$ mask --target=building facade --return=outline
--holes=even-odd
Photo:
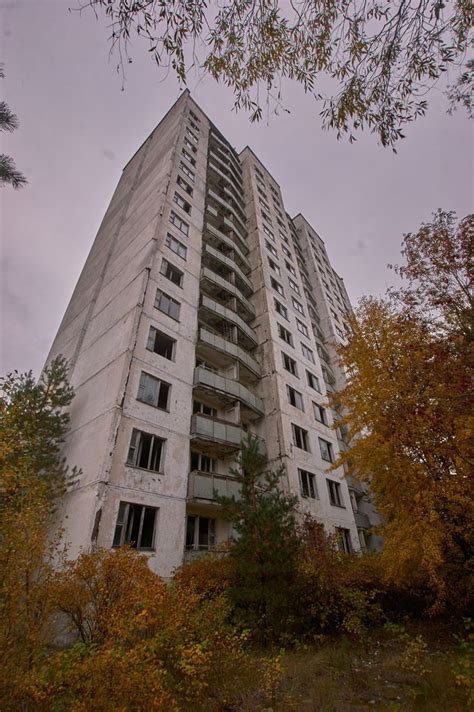
[[[72,556],[93,546],[114,547],[129,542],[149,555],[151,568],[166,578],[186,558],[218,546],[232,535],[214,500],[215,493],[239,495],[231,470],[245,432],[256,435],[272,469],[285,465],[284,488],[299,497],[299,510],[321,520],[328,532],[337,532],[340,548],[358,550],[372,545],[369,528],[378,519],[364,488],[338,471],[327,471],[343,446],[345,434],[333,429],[333,413],[327,402],[327,393],[344,382],[335,357],[334,344],[344,339],[345,320],[351,307],[342,279],[332,269],[322,240],[301,214],[292,219],[286,213],[278,184],[248,147],[238,154],[185,91],[126,165],[72,296],[48,358],[61,354],[70,361],[70,379],[76,394],[70,410],[72,426],[63,451],[69,462],[81,468],[81,475],[58,512]]]

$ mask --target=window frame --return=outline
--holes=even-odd
[[[289,330],[284,327],[284,326],[277,322],[279,338],[285,343],[293,348],[294,348],[293,340],[293,336]]]
[[[169,406],[171,394],[171,384],[156,376],[145,371],[141,371],[137,396],[136,399],[140,402],[165,412],[169,412]],[[150,400],[145,398],[145,393],[147,388],[146,384],[148,380],[156,382],[153,387],[156,389],[156,403]],[[159,405],[161,398],[161,393],[162,387],[166,387],[166,402],[165,406]]]
[[[316,474],[301,468],[298,468],[298,472],[300,488],[300,493],[302,498],[319,500],[319,495],[317,485]]]
[[[166,440],[155,434],[140,430],[137,427],[132,429],[127,455],[126,465],[132,467],[145,471],[163,474],[163,465]],[[155,442],[160,442],[159,458],[158,469],[153,469],[148,466],[146,468],[138,463],[141,457],[143,438],[144,435],[151,438],[151,441],[148,458],[148,464],[157,459],[154,450]]]
[[[288,384],[286,384],[288,403],[302,412],[305,412],[304,403],[304,399],[303,394]]]
[[[293,440],[293,445],[298,448],[306,452],[311,452],[309,440],[309,435],[308,431],[300,426],[296,425],[295,423],[291,423]],[[301,444],[298,444],[297,440],[300,440]]]
[[[290,357],[289,355],[282,351],[281,353],[282,355],[283,368],[289,373],[297,378],[299,378],[297,370],[297,364],[296,360]],[[291,368],[287,368],[286,361],[287,358],[290,363],[293,368],[294,366],[294,370]]]
[[[154,325],[150,325],[150,328],[148,333],[146,349],[152,352],[161,357],[174,362],[176,353],[176,347],[177,341],[173,338],[164,332],[158,329]],[[155,349],[156,342],[158,336],[164,337],[171,342],[171,357],[166,356]],[[153,348],[150,347],[153,339]],[[156,333],[152,334],[152,329]]]
[[[327,462],[334,463],[334,455],[333,446],[331,442],[324,439],[325,438],[318,437],[320,451],[321,455],[321,459]],[[328,455],[327,457],[325,456],[326,452]]]
[[[180,311],[181,303],[165,292],[159,288],[157,288],[154,303],[154,307],[162,313],[170,317],[175,321],[180,322]],[[177,317],[170,313],[169,309],[167,310],[162,307],[159,302],[159,296],[165,298],[169,304],[174,306],[177,311]]]
[[[187,252],[188,248],[173,235],[171,233],[167,233],[165,240],[165,246],[169,249],[181,259],[187,262]],[[177,249],[172,248],[172,244],[178,245]]]
[[[112,548],[118,548],[125,545],[131,546],[139,551],[156,551],[156,545],[157,519],[158,508],[138,503],[127,502],[120,500],[117,512],[116,523],[114,529],[114,534],[112,544]],[[153,511],[153,529],[151,539],[151,546],[142,546],[141,543],[143,532],[144,519],[147,511]],[[134,510],[131,522],[130,519],[131,507],[135,510],[140,510],[140,520],[137,541],[134,547],[130,537],[134,521],[135,512]],[[117,531],[120,526],[120,533]]]
[[[346,508],[343,503],[342,494],[341,484],[338,482],[329,478],[326,479],[328,489],[329,499],[331,506],[342,508]]]
[[[160,275],[166,278],[173,284],[179,288],[183,289],[184,277],[184,272],[177,267],[163,256],[160,268]]]

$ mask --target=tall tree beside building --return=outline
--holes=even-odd
[[[295,604],[295,586],[298,574],[299,557],[302,544],[297,532],[295,510],[297,497],[286,495],[282,487],[283,470],[273,472],[266,469],[266,457],[259,452],[259,440],[249,435],[243,442],[238,464],[231,472],[240,486],[240,497],[234,498],[217,497],[218,502],[224,507],[224,516],[231,520],[235,536],[230,547],[230,556],[233,563],[229,594],[239,617],[245,626],[259,632],[263,640],[278,636],[286,631],[290,622],[292,608]]]
[[[60,453],[61,444],[68,428],[69,418],[64,409],[72,402],[73,391],[67,382],[67,363],[61,358],[56,358],[44,371],[38,383],[30,372],[25,374],[11,373],[0,381],[0,648],[2,652],[0,668],[0,698],[14,700],[22,679],[39,661],[51,634],[50,617],[53,605],[50,587],[52,578],[52,561],[59,553],[57,542],[48,537],[48,523],[56,498],[64,492],[69,480],[77,475],[75,469],[70,472]]]
[[[474,509],[472,475],[474,461],[470,434],[474,421],[472,414],[473,317],[472,264],[474,229],[474,216],[467,217],[456,227],[454,214],[439,211],[432,223],[405,237],[403,249],[406,265],[397,269],[407,284],[383,300],[368,298],[363,300],[352,323],[352,331],[348,345],[341,349],[341,357],[349,376],[348,386],[335,396],[347,413],[344,421],[357,438],[340,460],[361,477],[369,480],[385,522],[384,530],[386,574],[390,579],[410,582],[414,586],[429,588],[431,609],[436,612],[446,604],[467,606],[472,588],[474,534]]]

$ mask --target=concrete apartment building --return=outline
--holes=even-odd
[[[230,472],[245,432],[258,436],[271,468],[286,466],[285,489],[299,496],[299,509],[322,521],[328,532],[337,532],[340,548],[358,550],[375,544],[368,530],[377,517],[362,485],[328,468],[344,444],[344,434],[331,428],[334,416],[327,404],[327,393],[344,380],[337,366],[333,344],[344,339],[344,321],[351,307],[342,279],[332,270],[323,241],[301,214],[291,220],[285,211],[279,185],[248,147],[238,154],[185,91],[126,165],[79,279],[48,358],[62,353],[70,362],[70,376],[76,395],[71,407],[71,429],[63,451],[69,462],[81,468],[83,473],[59,512],[72,555],[95,546],[114,547],[129,542],[149,554],[151,568],[165,577],[195,552],[211,550],[230,537],[229,525],[220,517],[213,493],[239,494]]]

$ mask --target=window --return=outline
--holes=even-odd
[[[317,421],[325,425],[327,425],[327,417],[326,412],[324,408],[318,404],[313,402],[313,404],[314,416]]]
[[[309,371],[306,371],[307,378],[307,382],[310,387],[319,392],[320,392],[319,380],[318,379],[314,374]]]
[[[329,462],[333,462],[334,461],[332,445],[331,443],[323,439],[319,438],[319,443],[321,455],[322,459]]]
[[[269,222],[271,222],[271,219],[269,215],[261,208],[261,212],[263,219]]]
[[[273,245],[271,245],[267,240],[265,243],[266,247],[269,251],[274,257],[278,257],[278,255],[277,251]]]
[[[332,310],[330,310],[332,315],[335,320],[339,322],[339,318],[337,314],[337,313]]]
[[[292,335],[289,331],[279,324],[278,323],[278,327],[279,337],[288,344],[293,347],[293,342]]]
[[[201,453],[195,451],[191,451],[191,471],[214,472],[216,468],[216,461],[215,459]]]
[[[138,392],[137,396],[137,400],[153,406],[159,409],[168,410],[169,397],[171,390],[171,385],[143,371],[141,374]]]
[[[331,505],[336,506],[343,507],[341,492],[341,487],[339,483],[329,479],[327,481],[329,496],[330,501]]]
[[[191,130],[190,128],[187,128],[186,132],[186,136],[192,141],[196,144],[198,144],[199,139],[198,138]]]
[[[195,131],[199,134],[200,133],[200,129],[198,125],[191,120],[189,120],[189,126]],[[200,120],[196,118],[197,122],[198,121]]]
[[[314,364],[315,363],[314,354],[312,350],[310,349],[304,344],[300,342],[301,344],[301,348],[303,356],[308,360]]]
[[[271,240],[275,241],[275,238],[273,233],[265,224],[263,227],[264,232]]]
[[[161,265],[160,273],[169,280],[176,285],[181,288],[183,284],[184,273],[169,262],[163,257]]]
[[[357,498],[355,493],[354,490],[350,489],[349,492],[350,500],[352,507],[352,509],[354,513],[358,513],[359,510],[358,505]]]
[[[272,288],[276,291],[282,296],[284,296],[284,291],[282,285],[278,282],[272,277],[271,278],[271,284]]]
[[[191,550],[205,550],[212,549],[215,545],[215,520],[207,517],[192,515],[188,515],[186,527],[186,549]]]
[[[309,338],[309,331],[306,325],[303,323],[298,319],[296,319],[297,330],[307,338]]]
[[[154,307],[166,314],[177,321],[179,321],[180,309],[180,303],[162,291],[158,289],[156,295]]]
[[[309,472],[301,469],[298,469],[299,474],[300,488],[301,496],[307,498],[318,499],[318,495],[316,482],[316,478],[315,474]]]
[[[181,258],[186,261],[187,257],[187,247],[178,240],[168,233],[166,237],[165,242],[166,246]]]
[[[135,429],[133,429],[127,459],[127,464],[137,467],[160,473],[165,441],[157,436],[152,434]]]
[[[187,236],[189,235],[189,225],[183,220],[173,211],[171,211],[170,216],[170,222],[184,234]]]
[[[182,150],[182,154],[185,159],[194,167],[196,166],[196,161],[192,156],[187,150],[183,148]]]
[[[298,377],[297,372],[297,366],[296,361],[283,352],[282,353],[283,365],[285,369],[293,375],[297,377]]]
[[[284,317],[286,319],[288,319],[287,308],[276,299],[274,299],[275,311],[276,309],[277,313]]]
[[[304,316],[304,309],[301,303],[293,297],[292,298],[292,304],[295,310]],[[292,286],[292,280],[290,280],[290,286]]]
[[[289,283],[291,288],[294,291],[299,295],[301,294],[299,286],[295,281],[290,278],[289,279]],[[304,313],[304,311],[301,305],[298,305],[302,308],[297,310],[301,312],[299,313]],[[299,304],[295,299],[294,301]]]
[[[287,385],[287,390],[288,400],[291,405],[297,408],[302,411],[304,411],[304,403],[302,394],[295,390],[291,386]]]
[[[177,177],[177,183],[188,195],[192,197],[193,195],[193,189],[179,174]]]
[[[196,400],[193,400],[193,414],[199,413],[211,417],[217,417],[217,411],[215,408]]]
[[[118,547],[127,544],[137,549],[144,550],[154,550],[154,543],[156,523],[156,515],[158,510],[156,508],[120,501],[112,547]]]
[[[338,550],[344,553],[351,553],[353,549],[350,535],[350,531],[347,529],[339,527],[335,529],[337,542]]]
[[[189,116],[195,121],[198,123],[200,123],[200,120],[198,116],[191,110],[189,112]]]
[[[147,342],[147,349],[169,360],[174,360],[175,349],[176,341],[164,333],[151,326]]]
[[[293,439],[294,445],[300,449],[304,450],[309,452],[309,445],[308,432],[304,429],[292,423]]]
[[[196,154],[197,152],[197,150],[193,143],[188,137],[188,135],[187,134],[184,138],[184,144],[189,148],[192,153]]]
[[[295,277],[297,276],[295,268],[287,261],[285,261],[285,265],[289,272]]]
[[[279,266],[270,258],[268,258],[268,262],[271,269],[275,271],[279,276],[281,272],[281,271]]]
[[[179,165],[180,170],[186,175],[194,182],[195,178],[195,173],[185,164],[181,161]]]
[[[292,260],[292,255],[291,253],[285,245],[282,245],[282,250],[287,257],[291,260]]]

